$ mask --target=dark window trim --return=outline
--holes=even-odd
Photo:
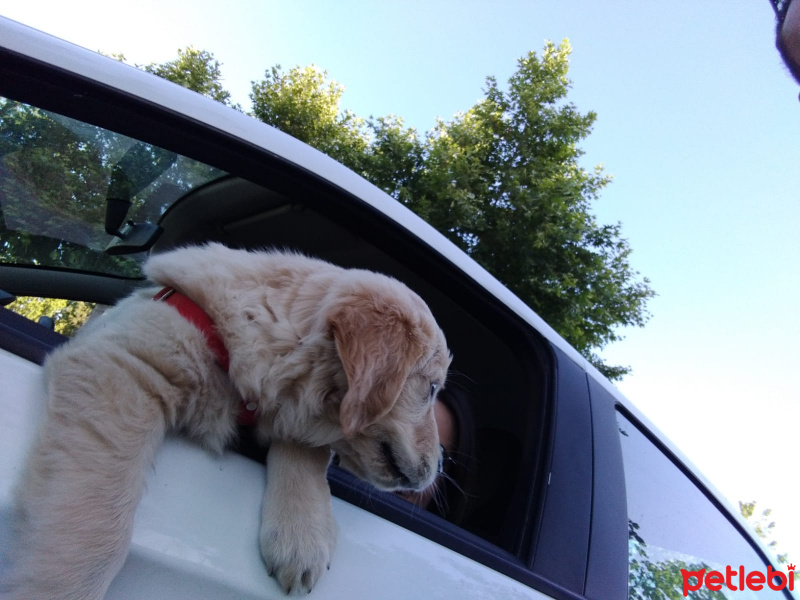
[[[145,279],[133,279],[73,270],[31,265],[22,265],[0,264],[0,288],[17,296],[56,297],[63,299],[92,302],[109,305],[128,295],[145,283]],[[58,291],[58,296],[54,295],[54,291]]]
[[[6,308],[0,308],[0,348],[36,364],[42,365],[48,354],[57,347],[66,342],[68,338],[28,319]]]
[[[585,597],[595,600],[624,599],[628,593],[628,548],[627,501],[621,444],[616,417],[616,399],[596,380],[589,375],[589,389],[593,430],[593,472],[592,515],[589,550],[586,578]]]
[[[555,358],[555,409],[553,433],[553,443],[545,503],[531,566],[534,571],[577,594],[584,594],[589,540],[592,492],[592,429],[589,390],[585,371],[560,350],[553,347]]]

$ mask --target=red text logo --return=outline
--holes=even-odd
[[[779,591],[788,587],[789,591],[794,591],[794,573],[795,565],[789,564],[787,574],[781,571],[773,570],[772,566],[768,566],[766,574],[758,571],[752,571],[746,574],[743,566],[739,566],[735,571],[731,566],[727,566],[724,576],[720,571],[713,570],[706,574],[706,569],[695,571],[681,570],[683,581],[683,597],[688,596],[688,592],[698,590],[703,586],[712,591],[720,591],[723,585],[732,591],[752,590],[757,591],[762,590],[766,584],[772,590]],[[689,581],[694,578],[695,582]]]

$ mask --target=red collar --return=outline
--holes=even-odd
[[[153,297],[153,301],[160,301],[172,306],[186,319],[198,328],[203,334],[219,365],[226,373],[229,369],[229,354],[211,317],[193,300],[170,287],[165,287]],[[256,410],[258,405],[254,402],[243,402],[238,417],[238,422],[243,425],[255,425],[257,421]]]

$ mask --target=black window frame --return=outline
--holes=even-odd
[[[586,580],[585,597],[594,600],[604,600],[608,598],[628,598],[628,536],[626,487],[621,444],[616,420],[617,398],[596,379],[588,375],[588,380],[594,436],[593,443],[592,522]]]

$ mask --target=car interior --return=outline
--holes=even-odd
[[[475,546],[526,563],[531,555],[533,535],[540,515],[552,416],[550,406],[553,383],[548,345],[519,323],[519,317],[413,233],[358,198],[319,177],[269,154],[224,143],[212,154],[206,140],[186,134],[169,136],[169,127],[151,128],[151,139],[141,141],[136,119],[110,118],[108,111],[88,125],[83,119],[85,108],[68,117],[9,99],[0,99],[0,287],[9,295],[51,297],[111,304],[144,283],[138,268],[147,256],[178,246],[215,241],[237,248],[293,250],[343,266],[369,269],[395,276],[422,296],[443,329],[454,358],[446,387],[473,417],[475,456],[453,456],[469,466],[470,484],[455,481],[456,498],[447,499],[463,508],[456,523],[447,522],[447,510],[424,511],[399,497],[370,490],[336,467],[331,467],[330,478],[333,494],[457,550]],[[3,347],[35,344],[3,309]],[[266,452],[244,430],[236,450],[261,462]],[[14,123],[27,113],[40,129],[39,137],[18,135]],[[109,199],[120,197],[120,181],[128,183],[128,205],[114,209]],[[46,326],[39,325],[41,339],[50,347],[59,341]],[[149,171],[136,184],[136,172],[145,162]],[[166,161],[153,140],[174,154]],[[50,160],[46,169],[34,162],[44,156]],[[79,198],[84,187],[95,190]]]

